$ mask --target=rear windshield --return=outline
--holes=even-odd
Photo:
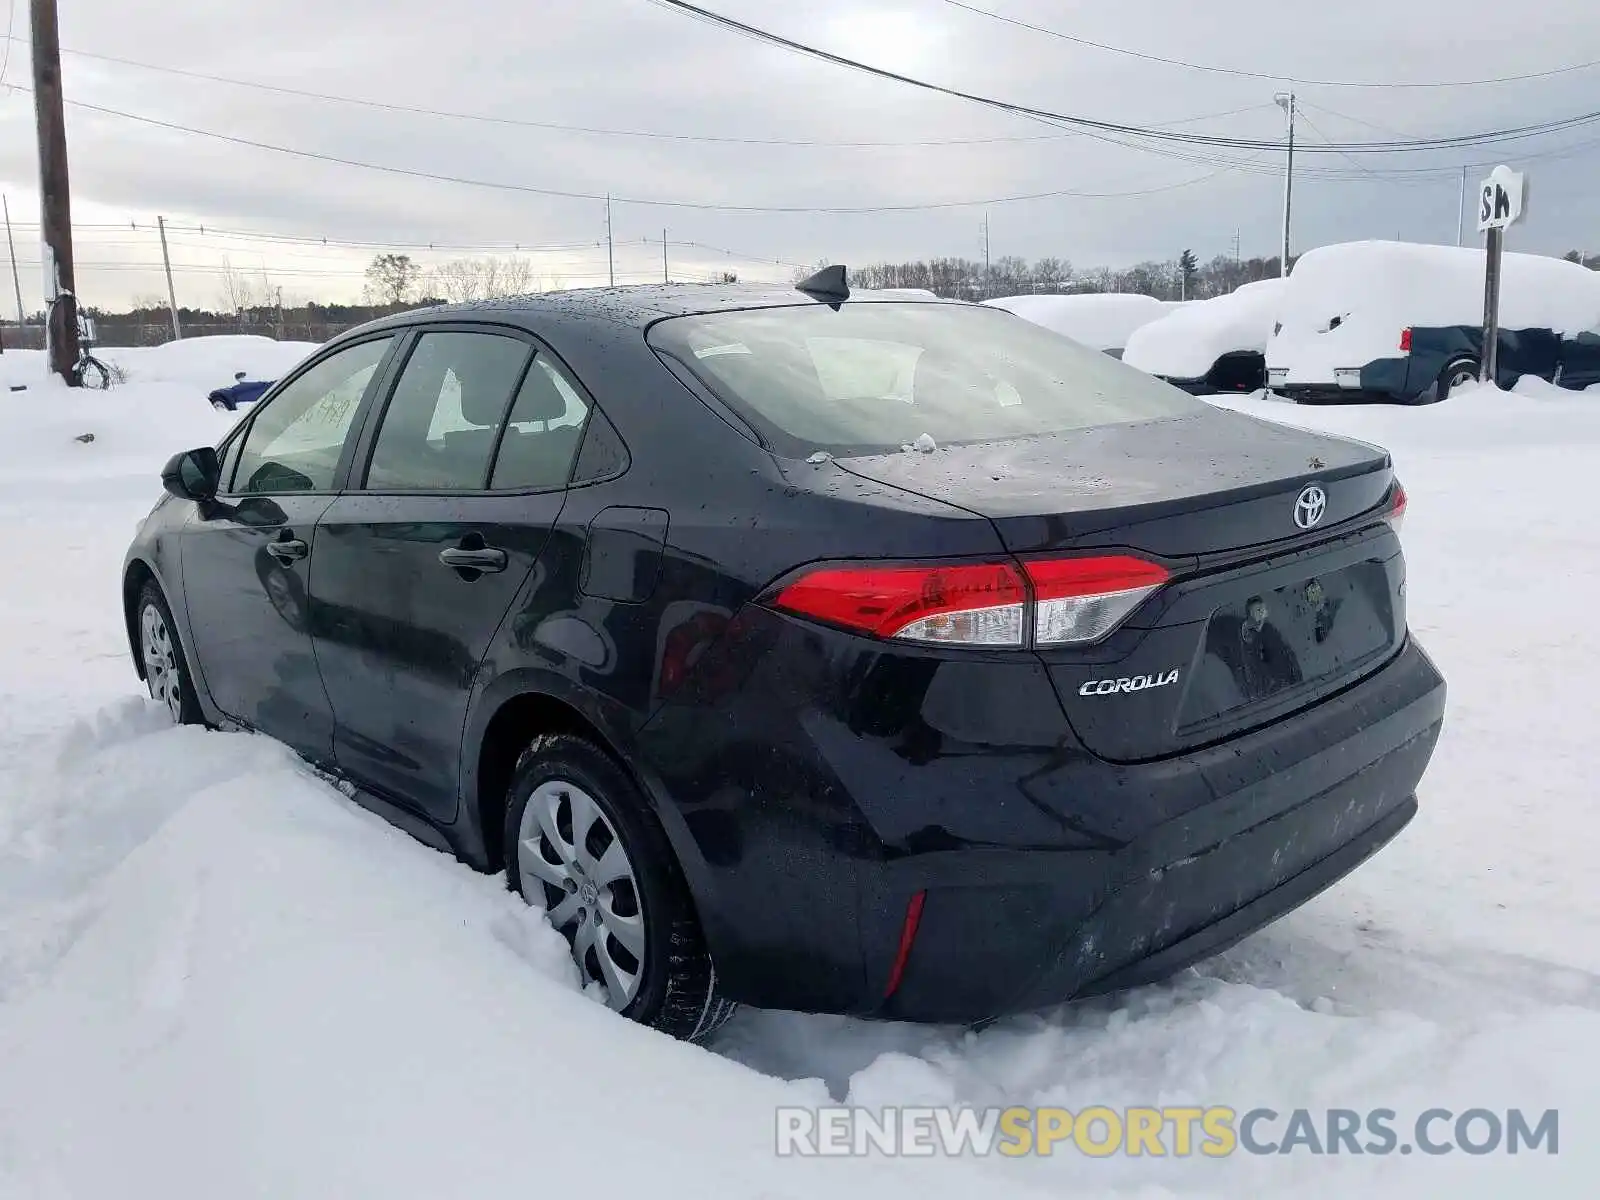
[[[778,453],[800,458],[820,449],[841,456],[883,453],[909,446],[961,444],[1060,432],[1190,414],[1200,402],[1144,373],[1005,312],[980,306],[915,303],[846,302],[837,310],[816,304],[680,317],[659,322],[649,333],[653,346],[680,361],[717,396],[748,420]]]

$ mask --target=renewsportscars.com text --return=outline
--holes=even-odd
[[[1559,1154],[1559,1110],[1431,1108],[1408,1117],[1389,1109],[1276,1110],[1268,1108],[1238,1110],[1229,1106],[1090,1108],[889,1108],[873,1110],[842,1106],[817,1108],[779,1108],[776,1114],[776,1152],[781,1156],[1046,1156],[1068,1152],[1091,1157],[1227,1157],[1240,1153],[1255,1155],[1428,1155]]]

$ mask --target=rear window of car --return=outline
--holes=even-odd
[[[678,360],[720,399],[746,419],[778,453],[799,458],[821,450],[843,457],[896,451],[910,445],[975,443],[1186,415],[1199,409],[1200,402],[1144,373],[1003,311],[980,306],[848,301],[838,308],[812,304],[670,318],[653,326],[648,337],[656,350]]]

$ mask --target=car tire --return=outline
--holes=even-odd
[[[586,989],[599,985],[608,1006],[637,1022],[682,1040],[699,1041],[731,1017],[736,1005],[718,995],[715,972],[688,889],[665,832],[636,785],[612,757],[583,737],[562,733],[537,736],[519,758],[508,793],[504,834],[508,885],[533,907],[543,908],[572,947]]]
[[[1480,373],[1480,365],[1473,359],[1459,359],[1448,364],[1440,373],[1435,391],[1436,400],[1441,401],[1448,399],[1451,393],[1470,383],[1477,381]]]
[[[170,607],[159,585],[153,580],[148,580],[140,590],[135,609],[135,625],[147,688],[152,699],[164,705],[177,725],[201,725],[204,719]]]

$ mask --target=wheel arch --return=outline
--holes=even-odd
[[[125,629],[130,652],[138,678],[144,681],[146,674],[143,659],[139,649],[138,618],[136,610],[138,598],[146,583],[153,582],[160,588],[160,581],[152,566],[142,558],[134,557],[127,562],[124,569],[122,588]]]
[[[568,732],[591,741],[618,764],[661,823],[693,894],[702,871],[693,849],[693,841],[675,805],[667,801],[659,782],[633,752],[624,726],[612,720],[593,703],[593,698],[561,677],[539,670],[502,676],[480,696],[476,717],[470,717],[463,744],[458,850],[482,870],[495,871],[504,867],[503,823],[507,791],[518,760],[532,738],[545,733]]]

